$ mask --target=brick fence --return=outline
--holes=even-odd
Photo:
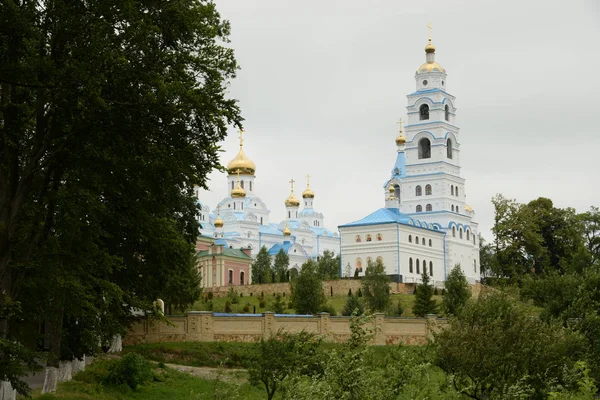
[[[350,336],[350,317],[332,317],[327,312],[314,316],[275,314],[271,312],[260,314],[224,314],[205,311],[192,311],[183,316],[174,316],[168,317],[171,324],[151,322],[142,319],[132,326],[122,342],[126,345],[145,343],[195,341],[209,342],[216,341],[239,342],[256,342],[269,337],[281,329],[287,332],[299,332],[303,330],[320,335],[327,342],[345,342]],[[379,313],[373,316],[369,327],[374,330],[373,344],[379,345],[390,344],[403,344],[412,345],[425,343],[431,332],[439,329],[446,325],[446,320],[438,318],[434,315],[423,318],[387,317]]]

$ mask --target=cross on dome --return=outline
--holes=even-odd
[[[311,188],[310,187],[310,178],[311,176],[307,174],[306,176],[307,182],[307,188],[303,191],[302,196],[305,199],[313,199],[315,195]]]
[[[291,192],[287,199],[286,198],[285,203],[286,207],[299,207],[300,203],[300,202],[296,197],[294,194],[294,183],[295,183],[294,179],[292,179],[288,182],[291,184]]]

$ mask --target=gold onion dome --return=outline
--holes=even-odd
[[[219,228],[223,227],[224,223],[220,216],[217,216],[217,218],[214,222],[214,226],[217,228]]]
[[[286,226],[283,231],[283,235],[286,236],[290,236],[291,234],[291,232],[288,226],[286,224]]]
[[[228,163],[227,168],[229,175],[239,174],[246,175],[254,175],[256,170],[256,165],[245,154],[243,150],[243,136],[244,130],[240,130],[240,137],[239,135],[240,143],[240,148],[238,153],[235,158]]]
[[[399,125],[399,134],[396,138],[395,141],[397,145],[402,145],[406,143],[406,139],[404,135],[403,136],[402,125],[402,121],[400,118]]]
[[[429,37],[428,43],[425,47],[425,52],[428,53],[435,53],[435,47],[432,43],[432,39],[430,38]]]
[[[310,187],[310,175],[308,175],[306,176],[307,180],[307,188],[303,191],[302,196],[305,200],[306,199],[308,198],[313,199],[315,195],[311,188]]]
[[[300,203],[300,202],[296,197],[293,192],[292,192],[285,201],[286,208],[287,207],[299,207]]]
[[[464,209],[466,210],[464,211],[471,212],[469,213],[473,212],[473,210],[471,206],[469,205],[465,205]]]
[[[236,187],[231,191],[231,197],[236,198],[244,198],[246,195],[246,193],[244,189],[240,187],[239,180],[238,183]]]

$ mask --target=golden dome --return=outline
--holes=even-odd
[[[286,236],[290,236],[291,234],[291,232],[288,226],[286,224],[286,226],[283,231],[283,235]]]
[[[464,210],[470,213],[474,211],[473,210],[471,206],[469,205],[465,205],[464,209],[466,209]]]
[[[239,174],[246,175],[254,175],[256,170],[256,165],[245,154],[243,150],[243,136],[244,130],[240,130],[240,137],[239,135],[240,143],[240,148],[238,153],[235,158],[228,163],[227,168],[229,175]]]
[[[435,47],[432,43],[432,39],[430,38],[429,37],[428,43],[425,47],[425,52],[429,54],[430,53],[435,53]]]
[[[395,191],[395,189],[391,184],[388,189],[389,193],[394,193]]]
[[[245,191],[240,185],[239,180],[237,184],[237,185],[231,192],[231,197],[236,198],[243,198],[246,196],[246,192]]]
[[[304,191],[303,190],[302,197],[306,199],[308,198],[312,199],[316,196],[310,187],[310,175],[307,175],[307,187]]]
[[[295,196],[293,192],[292,192],[285,201],[286,208],[287,207],[299,207],[300,203],[300,202]]]
[[[439,64],[436,62],[427,62],[422,65],[419,68],[417,72],[419,73],[424,72],[444,72],[445,74],[445,69]]]
[[[214,222],[214,226],[217,228],[219,228],[223,227],[224,223],[220,216],[217,216],[217,218]]]
[[[399,123],[399,134],[396,138],[395,141],[397,145],[402,145],[406,143],[406,139],[403,134],[402,127],[402,121],[400,118]]]

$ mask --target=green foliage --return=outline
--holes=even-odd
[[[228,301],[225,304],[225,313],[230,313],[232,312],[231,303],[232,302]]]
[[[325,312],[330,314],[330,316],[336,316],[337,314],[336,310],[335,309],[331,304],[327,303],[321,307],[320,313],[321,312]]]
[[[359,271],[357,267],[354,272],[354,279],[359,279]]]
[[[584,244],[591,257],[590,265],[596,266],[600,266],[600,209],[597,207],[591,207],[589,211],[583,213],[578,216],[583,226]]]
[[[416,316],[423,317],[428,314],[433,314],[437,313],[437,306],[436,302],[433,298],[433,285],[430,284],[430,279],[426,269],[424,267],[422,277],[422,283],[417,286],[419,290],[416,290],[415,301],[413,308],[413,314]]]
[[[259,302],[259,307],[261,308],[265,308],[266,306],[266,301],[263,299],[262,298]]]
[[[344,316],[350,316],[354,314],[357,315],[361,315],[365,312],[362,304],[359,300],[357,295],[352,295],[348,296],[346,304],[345,304],[341,314]]]
[[[563,371],[574,366],[575,362],[583,356],[583,342],[581,337],[555,323],[548,324],[530,315],[514,304],[505,294],[488,294],[466,304],[456,318],[450,318],[450,326],[433,335],[436,349],[435,363],[446,372],[459,392],[476,399],[493,398],[505,398],[518,388],[531,392],[533,398],[546,398],[550,389],[556,384],[569,385],[565,382]]]
[[[288,282],[287,274],[289,266],[289,256],[281,248],[276,256],[274,262],[274,266],[273,270],[275,277],[275,282]]]
[[[135,353],[128,353],[112,365],[110,371],[106,377],[104,383],[111,385],[120,385],[125,384],[135,391],[140,386],[153,379],[152,369],[149,362],[140,355]]]
[[[334,280],[340,278],[340,259],[339,255],[335,257],[332,252],[326,249],[323,254],[319,258],[317,265],[317,269],[318,273],[322,280]]]
[[[401,300],[399,299],[395,308],[394,311],[393,315],[398,317],[402,316],[405,310]]]
[[[361,282],[361,288],[363,292],[366,306],[373,312],[382,312],[386,310],[390,302],[390,289],[389,284],[390,280],[385,271],[385,267],[381,261],[377,261],[376,263],[369,263],[366,269],[364,277]]]
[[[348,291],[348,296],[352,296],[352,290],[350,287]]]
[[[322,341],[313,334],[302,331],[294,334],[279,332],[266,340],[262,339],[257,346],[255,354],[248,369],[250,381],[255,386],[263,385],[266,391],[268,399],[271,400],[283,381],[288,375],[295,374],[310,376],[321,373],[322,369],[319,359],[319,347]]]
[[[461,309],[471,296],[471,292],[470,287],[460,265],[458,263],[450,272],[447,276],[445,283],[446,292],[443,297],[442,302],[442,309],[445,315],[457,315]]]
[[[277,294],[275,297],[275,300],[272,307],[272,311],[276,313],[277,314],[284,314],[285,312],[285,305],[282,299],[281,295]]]
[[[238,304],[239,302],[239,297],[240,297],[237,291],[232,287],[231,286],[228,292],[228,296],[231,302],[231,304]]]
[[[262,246],[257,255],[254,261],[251,266],[252,282],[254,284],[260,284],[269,283],[271,280],[271,259],[266,246]]]
[[[250,303],[246,303],[243,308],[242,311],[245,313],[249,313],[250,311],[250,305],[251,307]]]
[[[320,311],[325,303],[325,297],[323,293],[322,281],[316,271],[316,263],[309,259],[302,267],[301,271],[297,278],[292,283],[292,291],[291,300],[297,313],[302,314],[315,314]]]
[[[357,292],[357,297],[361,298],[362,297],[363,297],[362,291],[360,287]]]

